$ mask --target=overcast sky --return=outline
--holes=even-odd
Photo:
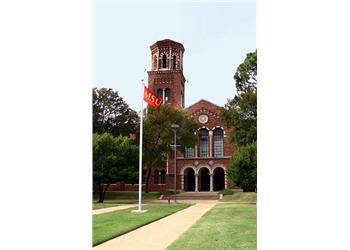
[[[94,87],[106,87],[115,89],[134,110],[140,110],[141,100],[141,78],[147,83],[147,73],[143,73],[145,69],[150,70],[151,62],[150,45],[157,41],[168,38],[182,43],[185,47],[184,60],[184,75],[187,80],[185,96],[185,107],[189,106],[201,99],[205,99],[221,106],[225,104],[228,98],[232,98],[235,93],[233,76],[239,64],[243,62],[246,54],[256,49],[256,6],[255,2],[217,3],[128,3],[99,1],[94,1]]]

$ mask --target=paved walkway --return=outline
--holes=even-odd
[[[164,249],[168,246],[187,230],[204,214],[214,206],[216,205],[217,201],[197,201],[198,203],[186,209],[182,210],[164,218],[149,224],[101,244],[93,248],[95,250],[158,250]]]
[[[106,208],[98,209],[93,210],[93,215],[100,214],[104,213],[111,212],[115,211],[129,208],[137,206],[137,204],[127,204],[125,205],[121,205],[114,207],[110,207]]]

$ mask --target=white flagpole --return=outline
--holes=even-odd
[[[142,91],[141,106],[140,125],[140,130],[139,149],[139,193],[138,210],[134,210],[131,212],[145,212],[148,210],[142,210],[141,204],[142,196],[142,154],[143,136],[143,111],[144,93],[144,84],[142,79]]]
[[[143,137],[143,115],[144,89],[144,84],[142,79],[142,92],[141,105],[140,130],[140,136],[139,155],[139,209],[137,210],[142,211],[141,207],[142,191],[142,155]]]

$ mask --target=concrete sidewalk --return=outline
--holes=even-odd
[[[93,210],[92,214],[94,215],[99,214],[110,212],[121,210],[133,207],[135,207],[138,205],[136,204],[127,204],[125,205],[120,205],[115,207],[111,207],[98,209]]]
[[[199,218],[209,210],[216,205],[217,201],[208,201],[202,202],[198,201],[199,203],[159,220],[142,227],[101,244],[93,248],[95,250],[114,250],[118,249],[129,250],[159,250],[164,249],[177,239],[180,235],[190,228]]]

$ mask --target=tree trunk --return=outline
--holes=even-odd
[[[98,183],[98,192],[99,198],[98,203],[103,203],[104,201],[104,194],[105,196],[104,187],[103,189],[104,185],[103,183]]]
[[[99,198],[98,203],[103,203],[105,198],[105,194],[110,185],[111,184],[106,184],[106,185],[102,183],[98,183],[98,190]]]
[[[146,178],[145,185],[145,193],[149,193],[149,182],[151,173],[151,169],[149,168],[147,168]]]

